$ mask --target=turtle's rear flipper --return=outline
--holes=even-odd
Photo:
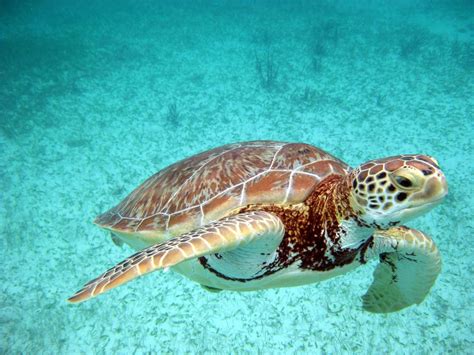
[[[242,248],[247,249],[256,244],[255,253],[267,252],[271,249],[275,250],[283,238],[285,228],[279,218],[267,212],[257,211],[236,215],[210,224],[162,243],[151,246],[131,256],[92,281],[88,283],[79,291],[67,300],[74,303],[83,301],[107,291],[137,277],[155,270],[170,267],[184,261],[210,254],[221,253]]]
[[[374,280],[366,294],[362,297],[364,310],[376,313],[387,313],[397,311],[412,305],[421,303],[425,298],[433,285],[441,269],[441,258],[438,250],[431,238],[419,231],[403,227],[399,227],[377,232],[374,236],[374,242],[373,251],[379,254],[380,262],[374,273]]]
[[[204,285],[201,284],[201,287],[205,290],[212,293],[217,293],[222,291],[222,289],[212,287]]]
[[[120,238],[112,233],[111,234],[111,238],[114,244],[119,247],[122,247],[124,243]]]

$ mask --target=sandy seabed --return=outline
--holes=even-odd
[[[31,6],[0,11],[0,290],[0,353],[116,353],[325,353],[468,354],[474,348],[473,245],[473,172],[474,12],[468,12],[469,2],[426,2],[374,5],[370,2],[238,1],[123,2],[94,5],[31,1]],[[354,166],[371,159],[404,153],[425,153],[437,158],[447,177],[451,192],[444,203],[428,214],[408,224],[433,236],[443,256],[443,272],[424,303],[394,314],[378,315],[362,312],[360,298],[371,282],[374,263],[324,283],[295,288],[246,293],[209,293],[175,273],[156,272],[84,304],[70,306],[65,300],[81,285],[132,253],[127,247],[117,248],[107,234],[91,224],[95,216],[116,204],[148,176],[182,158],[222,144],[257,139],[305,142],[321,147]],[[258,72],[256,62],[261,62],[262,76]]]

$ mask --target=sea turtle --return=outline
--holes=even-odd
[[[115,237],[139,251],[90,282],[70,298],[69,302],[80,302],[105,292],[141,275],[159,269],[171,268],[211,291],[229,290],[244,291],[309,284],[342,274],[376,257],[380,260],[374,272],[374,281],[363,298],[363,308],[368,311],[383,313],[396,311],[421,302],[426,296],[440,271],[440,255],[433,241],[422,232],[402,226],[403,222],[428,211],[444,198],[448,191],[445,177],[434,158],[422,154],[396,156],[369,161],[354,169],[321,149],[307,144],[270,141],[254,141],[226,145],[180,161],[153,175],[115,207],[96,218],[95,224],[112,232]]]

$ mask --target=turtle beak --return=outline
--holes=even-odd
[[[426,193],[433,202],[441,201],[448,193],[448,187],[446,179],[444,174],[440,172],[439,172],[438,176],[428,181],[427,184]]]
[[[425,184],[423,190],[413,195],[411,201],[415,207],[426,204],[429,205],[436,205],[440,203],[445,197],[448,193],[448,185],[445,177],[442,172],[438,172],[438,173],[430,178]]]

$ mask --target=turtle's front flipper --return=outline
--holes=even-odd
[[[374,236],[374,242],[372,251],[379,255],[380,263],[375,270],[373,282],[366,294],[362,297],[364,310],[376,313],[387,313],[396,311],[412,305],[421,303],[427,295],[441,270],[441,258],[438,250],[431,238],[419,231],[401,226],[384,231],[378,231]]]
[[[172,266],[184,261],[210,254],[221,253],[256,243],[262,248],[275,250],[283,238],[285,228],[279,218],[267,212],[257,211],[236,215],[210,224],[162,243],[151,246],[131,256],[92,281],[88,283],[67,301],[74,302],[80,302],[96,296],[148,272]]]

